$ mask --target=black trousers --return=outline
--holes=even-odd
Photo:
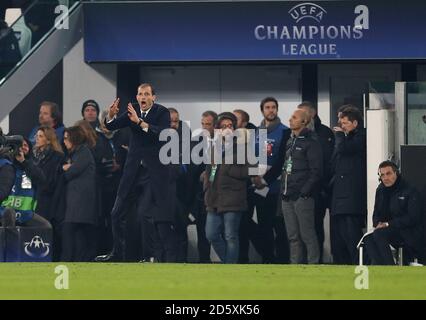
[[[62,228],[62,256],[61,260],[68,262],[88,262],[93,261],[96,255],[96,237],[95,232],[96,230],[94,225],[82,223],[63,223]]]
[[[154,257],[163,262],[176,262],[177,258],[177,243],[174,222],[170,221],[160,222],[156,221],[155,212],[155,205],[153,201],[152,189],[150,183],[148,169],[141,166],[130,192],[124,200],[117,196],[111,215],[112,220],[113,242],[113,253],[120,259],[124,261],[126,258],[125,247],[126,249],[126,227],[127,217],[133,205],[137,202],[137,211],[141,220],[142,242],[142,258],[147,258]],[[159,228],[156,224],[161,225]]]
[[[289,244],[285,222],[283,216],[276,216],[274,225],[275,237],[275,243],[276,263],[281,264],[290,264],[290,253]]]
[[[321,193],[317,193],[314,198],[315,204],[315,229],[318,241],[320,252],[320,258],[319,262],[323,264],[323,252],[325,236],[324,227],[324,221],[326,210],[329,205],[329,200],[326,195]]]
[[[365,245],[367,253],[373,265],[394,265],[395,263],[390,246],[397,248],[401,246],[403,247],[403,263],[407,264],[414,258],[418,258],[420,262],[424,262],[424,250],[423,245],[420,240],[416,245],[406,243],[398,230],[392,227],[389,227],[377,229],[365,238]]]
[[[147,202],[151,200],[150,196],[149,179],[148,170],[141,166],[130,190],[125,199],[117,195],[111,213],[111,223],[113,239],[113,246],[112,253],[119,259],[123,261],[127,260],[126,249],[126,239],[127,221],[133,209],[139,213],[142,210],[147,207]],[[150,216],[149,212],[146,216]]]
[[[188,224],[188,211],[181,201],[181,200],[177,199],[176,204],[176,213],[175,217],[176,217],[174,226],[175,228],[177,239],[177,262],[183,263],[187,262],[188,242],[188,234],[187,230]]]
[[[274,226],[279,194],[268,194],[266,198],[250,192],[248,196],[249,207],[248,216],[252,219],[254,208],[256,208],[257,216],[257,236],[250,234],[249,238],[253,239],[254,248],[259,247],[259,253],[262,257],[264,263],[271,263],[275,262],[275,258]],[[260,239],[260,243],[256,244],[258,238]]]
[[[198,194],[196,198],[195,208],[194,212],[196,213],[195,220],[196,225],[197,237],[197,246],[199,257],[199,263],[211,263],[210,254],[211,247],[209,241],[207,240],[205,230],[207,214],[205,205],[204,200],[202,195]]]
[[[371,260],[371,264],[376,265],[394,265],[395,263],[390,246],[391,245],[395,247],[404,242],[397,231],[390,227],[385,228],[376,229],[373,233],[367,236],[364,240],[367,253]]]
[[[142,256],[141,254],[142,260],[148,261],[152,258],[155,258],[156,261],[162,261],[164,252],[159,237],[158,233],[156,230],[154,221],[152,217],[147,215],[143,215],[139,218],[141,218],[141,232]]]
[[[364,217],[360,215],[331,215],[331,221],[330,231],[331,239],[331,247],[333,258],[333,264],[358,264],[358,251],[356,247],[359,241],[363,235],[362,230]]]
[[[100,211],[100,218],[99,224],[97,228],[98,239],[97,248],[97,254],[105,254],[111,251],[113,238],[112,237],[111,217],[111,213],[117,193],[118,185],[118,179],[105,179],[97,186],[100,190],[100,197],[99,201]]]
[[[261,235],[259,231],[258,224],[252,219],[253,215],[253,211],[249,212],[244,212],[241,217],[240,227],[239,234],[239,263],[249,263],[249,243],[251,242],[258,253],[261,254],[263,246]]]
[[[161,262],[173,263],[178,262],[178,238],[175,225],[170,222],[155,222],[155,229],[157,233],[160,240],[160,244],[162,249],[162,254],[159,260]]]

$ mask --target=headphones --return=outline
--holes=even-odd
[[[380,183],[382,181],[380,175],[380,169],[386,167],[391,167],[398,177],[400,176],[400,170],[397,164],[394,162],[390,160],[387,160],[380,163],[378,169],[378,174],[379,178],[378,179]]]

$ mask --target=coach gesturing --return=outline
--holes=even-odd
[[[176,261],[176,246],[173,216],[173,202],[175,189],[171,177],[169,168],[160,162],[159,153],[163,143],[159,141],[159,135],[162,130],[170,127],[170,114],[167,108],[154,102],[156,97],[152,84],[144,83],[139,86],[136,97],[138,105],[128,104],[127,111],[118,116],[120,99],[116,99],[109,109],[108,119],[105,120],[107,129],[111,131],[130,126],[131,132],[129,150],[114,206],[111,213],[113,237],[113,248],[111,254],[96,257],[96,261],[115,262],[125,260],[125,238],[126,218],[129,211],[135,204],[142,222],[142,238],[143,258],[155,257],[158,261],[171,262]]]

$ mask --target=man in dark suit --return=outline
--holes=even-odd
[[[333,178],[331,179],[332,189],[332,196],[330,216],[330,227],[331,247],[334,264],[356,264],[358,260],[357,244],[362,235],[362,229],[365,225],[367,213],[367,183],[366,179],[367,175],[366,166],[366,132],[362,125],[363,123],[362,115],[358,108],[352,105],[347,105],[341,110],[340,121],[340,126],[332,128],[335,132],[335,144],[332,167],[333,171]]]
[[[425,250],[423,240],[423,220],[422,203],[419,192],[400,176],[398,168],[396,164],[390,161],[383,161],[379,166],[378,172],[381,182],[376,191],[373,219],[374,232],[365,238],[366,249],[373,265],[393,265],[395,264],[390,245],[397,247],[403,245],[410,258],[415,257],[419,258],[420,262],[424,263]]]
[[[154,102],[156,97],[152,85],[145,83],[139,86],[136,97],[138,103],[136,106],[129,103],[126,112],[118,116],[119,108],[119,99],[118,97],[110,107],[108,117],[105,121],[108,130],[116,130],[121,128],[130,127],[131,133],[128,154],[114,206],[111,213],[113,236],[113,249],[110,254],[96,257],[96,261],[125,261],[125,231],[127,214],[132,205],[137,204],[137,210],[142,222],[142,238],[143,259],[154,257],[158,261],[176,262],[176,237],[174,223],[174,188],[169,167],[160,162],[159,153],[163,143],[158,140],[161,131],[170,127],[170,114],[168,109]]]

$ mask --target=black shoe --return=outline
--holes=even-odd
[[[157,263],[159,262],[156,258],[152,257],[148,258],[146,258],[139,261],[139,263]]]
[[[97,256],[94,260],[96,262],[123,262],[123,259],[116,255],[112,253],[109,253],[111,254]]]

